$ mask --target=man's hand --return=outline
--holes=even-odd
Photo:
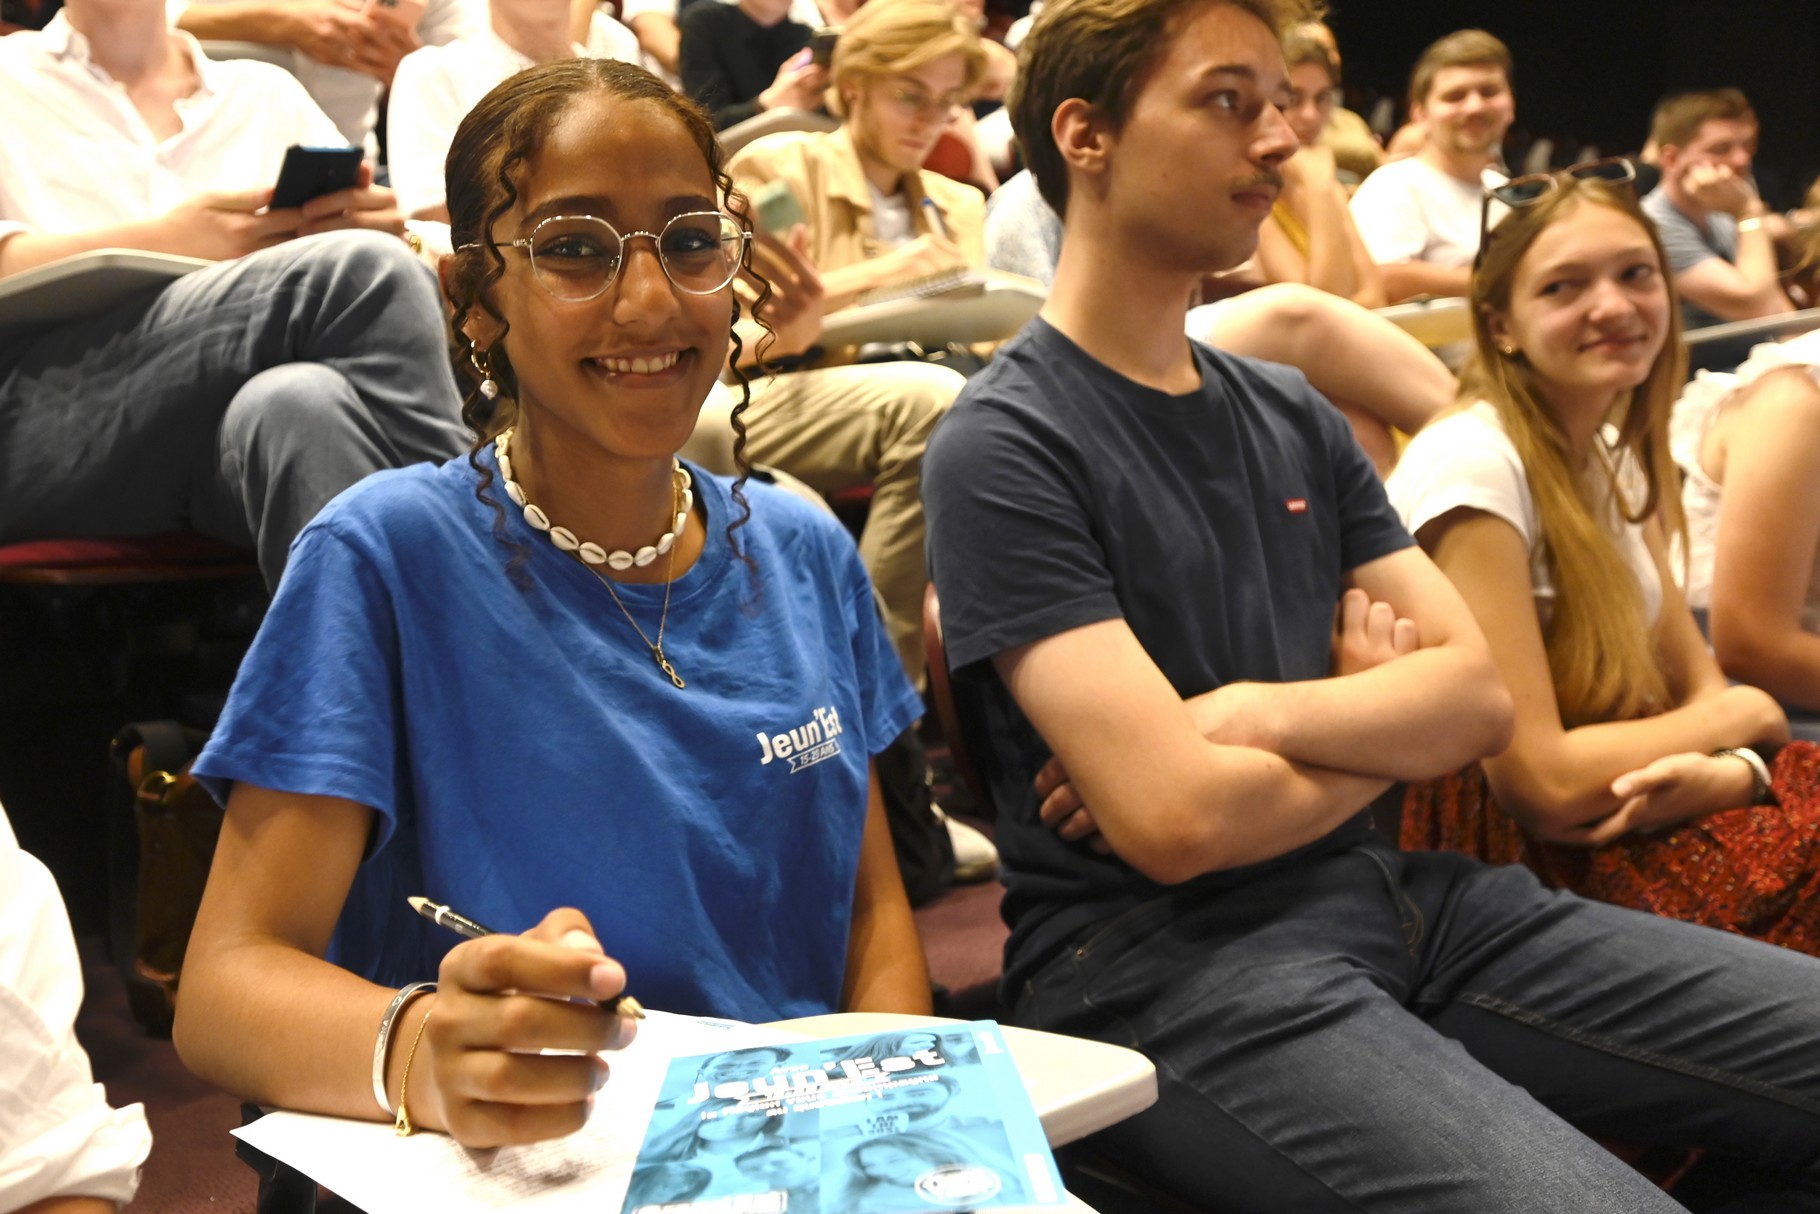
[[[402,237],[405,231],[405,222],[394,191],[372,185],[372,167],[363,163],[360,167],[356,186],[320,196],[304,204],[300,211],[303,221],[297,230],[296,235],[310,235],[329,231],[353,228],[366,228],[385,232]]]
[[[250,191],[206,193],[179,205],[161,217],[157,226],[172,237],[165,251],[214,260],[229,260],[276,245],[297,235],[305,220],[302,209],[266,210],[274,191],[269,187]]]
[[[1052,756],[1035,778],[1034,785],[1039,796],[1043,798],[1039,810],[1041,820],[1069,842],[1088,840],[1091,847],[1100,854],[1110,854],[1111,848],[1099,831],[1099,827],[1075,790],[1060,759]]]
[[[1633,831],[1651,832],[1665,829],[1689,819],[1720,810],[1739,808],[1751,804],[1756,788],[1753,770],[1744,760],[1730,756],[1720,757],[1690,752],[1666,756],[1612,781],[1612,793],[1623,800],[1617,811],[1566,834],[1562,841],[1596,847],[1606,845]]]
[[[357,62],[370,55],[378,32],[377,24],[356,5],[345,4],[337,0],[293,0],[283,6],[285,42],[317,62],[334,67],[355,68]]]
[[[765,353],[766,357],[783,357],[802,353],[813,345],[821,334],[824,311],[824,292],[820,276],[808,253],[808,233],[806,225],[796,224],[782,241],[767,233],[755,233],[752,248],[753,271],[770,283],[772,292],[759,316],[772,327],[776,340]],[[757,287],[752,271],[742,271],[743,280],[756,291]]]
[[[761,109],[768,110],[782,108],[813,110],[821,105],[823,94],[828,84],[828,72],[813,62],[810,50],[806,47],[780,66],[772,84],[759,95],[758,102]]]
[[[1332,643],[1333,673],[1337,678],[1359,673],[1415,651],[1419,647],[1417,627],[1411,619],[1399,618],[1388,603],[1372,600],[1362,589],[1352,588],[1344,593],[1336,610]]]
[[[1696,204],[1708,211],[1721,212],[1741,219],[1761,209],[1761,204],[1755,184],[1748,178],[1737,174],[1728,166],[1697,163],[1688,167],[1682,179],[1684,188]]]
[[[957,269],[968,269],[969,265],[958,245],[945,236],[925,232],[887,254],[884,259],[890,264],[890,281],[901,283]]]

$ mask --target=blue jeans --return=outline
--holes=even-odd
[[[399,239],[370,232],[341,232],[303,238],[186,276],[165,288],[79,322],[0,337],[0,544],[44,538],[124,537],[188,528],[255,549],[267,585],[276,586],[293,536],[336,494],[373,471],[457,455],[467,447],[435,280]]]
[[[1027,982],[1014,1007],[1019,1024],[1137,1047],[1158,1064],[1159,1104],[1105,1133],[1107,1154],[1206,1211],[1408,1211],[1486,1214],[1496,1211],[1669,1211],[1684,1208],[1586,1135],[1644,1145],[1698,1145],[1747,1171],[1757,1193],[1726,1210],[1820,1211],[1820,961],[1753,941],[1545,890],[1524,868],[1489,868],[1451,853],[1403,853],[1371,841],[1213,897],[1176,893],[1089,930]]]

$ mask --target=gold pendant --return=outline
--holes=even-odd
[[[664,654],[660,646],[652,646],[652,653],[655,660],[661,669],[669,678],[676,687],[680,689],[686,686],[685,681],[679,676],[670,662]]]

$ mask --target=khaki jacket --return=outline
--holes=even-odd
[[[749,196],[759,187],[780,177],[788,182],[807,219],[810,255],[819,269],[825,271],[856,264],[890,251],[876,238],[870,191],[848,130],[844,127],[829,133],[786,132],[760,138],[734,156],[727,167],[736,187]],[[949,238],[955,242],[970,265],[984,269],[984,200],[977,189],[931,172],[909,173],[904,186],[913,212],[914,233],[929,232],[929,218],[921,202],[926,197],[934,203]]]

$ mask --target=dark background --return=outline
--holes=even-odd
[[[1502,37],[1514,54],[1518,128],[1556,139],[1558,165],[1588,142],[1607,154],[1637,151],[1643,144],[1652,107],[1664,94],[1685,89],[1733,86],[1746,90],[1762,121],[1758,174],[1767,200],[1781,209],[1794,205],[1820,168],[1820,7],[1816,0],[1659,0],[1645,5],[1584,0],[1336,0],[1331,22],[1340,42],[1349,94],[1396,96],[1400,122],[1409,70],[1425,45],[1451,30],[1476,26]]]

